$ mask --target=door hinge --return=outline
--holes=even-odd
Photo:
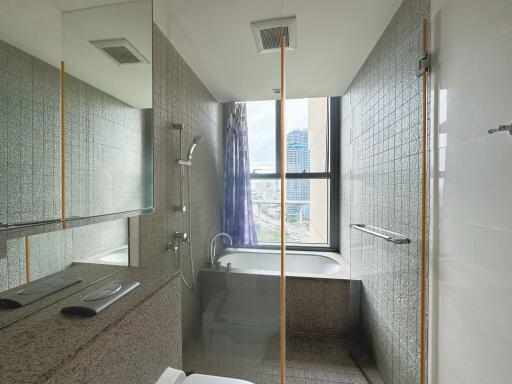
[[[425,54],[418,59],[418,68],[416,72],[416,77],[419,78],[425,74],[426,73],[430,71],[431,67],[431,57],[430,52],[426,52]]]

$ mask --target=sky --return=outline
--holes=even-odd
[[[250,158],[251,169],[257,168],[272,171],[267,168],[274,166],[276,149],[275,138],[275,100],[269,101],[259,101],[247,102],[247,117],[248,121]],[[285,124],[287,133],[297,129],[307,129],[308,119],[308,99],[295,99],[286,101],[285,118]]]

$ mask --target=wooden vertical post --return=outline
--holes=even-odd
[[[426,268],[426,198],[427,176],[427,83],[428,72],[425,71],[421,78],[422,84],[422,152],[421,175],[421,230],[419,279],[420,277],[420,288],[419,329],[419,384],[425,384],[425,349],[425,313],[426,305],[425,301],[426,289],[426,278],[425,274]],[[424,18],[422,28],[422,54],[427,54],[427,20]]]
[[[281,37],[280,48],[280,138],[280,181],[281,185],[280,194],[280,275],[280,384],[284,384],[285,380],[285,360],[286,356],[285,351],[285,160],[284,156],[285,110],[285,96],[284,67],[285,37],[284,33]]]
[[[65,198],[65,120],[64,115],[65,117],[64,84],[64,61],[61,61],[60,66],[60,106],[61,140],[61,220],[65,223],[66,218],[65,203],[66,203]]]
[[[26,282],[28,283],[30,280],[30,259],[29,236],[25,236],[25,274]]]

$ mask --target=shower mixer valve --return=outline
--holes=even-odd
[[[168,250],[173,249],[174,249],[175,253],[178,252],[179,249],[182,243],[189,243],[190,241],[188,234],[186,232],[182,232],[176,231],[173,236],[173,242],[169,242],[166,247]]]

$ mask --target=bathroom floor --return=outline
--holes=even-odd
[[[286,361],[286,376],[288,384],[364,384],[368,383],[349,355],[348,342],[343,338],[327,336],[288,334],[286,345],[287,354]],[[263,359],[256,359],[243,361],[232,357],[225,357],[217,354],[213,357],[205,353],[204,343],[200,340],[195,341],[184,347],[183,356],[183,369],[189,372],[231,377],[243,379],[259,384],[274,384],[279,383],[279,341],[277,337],[267,347]]]

